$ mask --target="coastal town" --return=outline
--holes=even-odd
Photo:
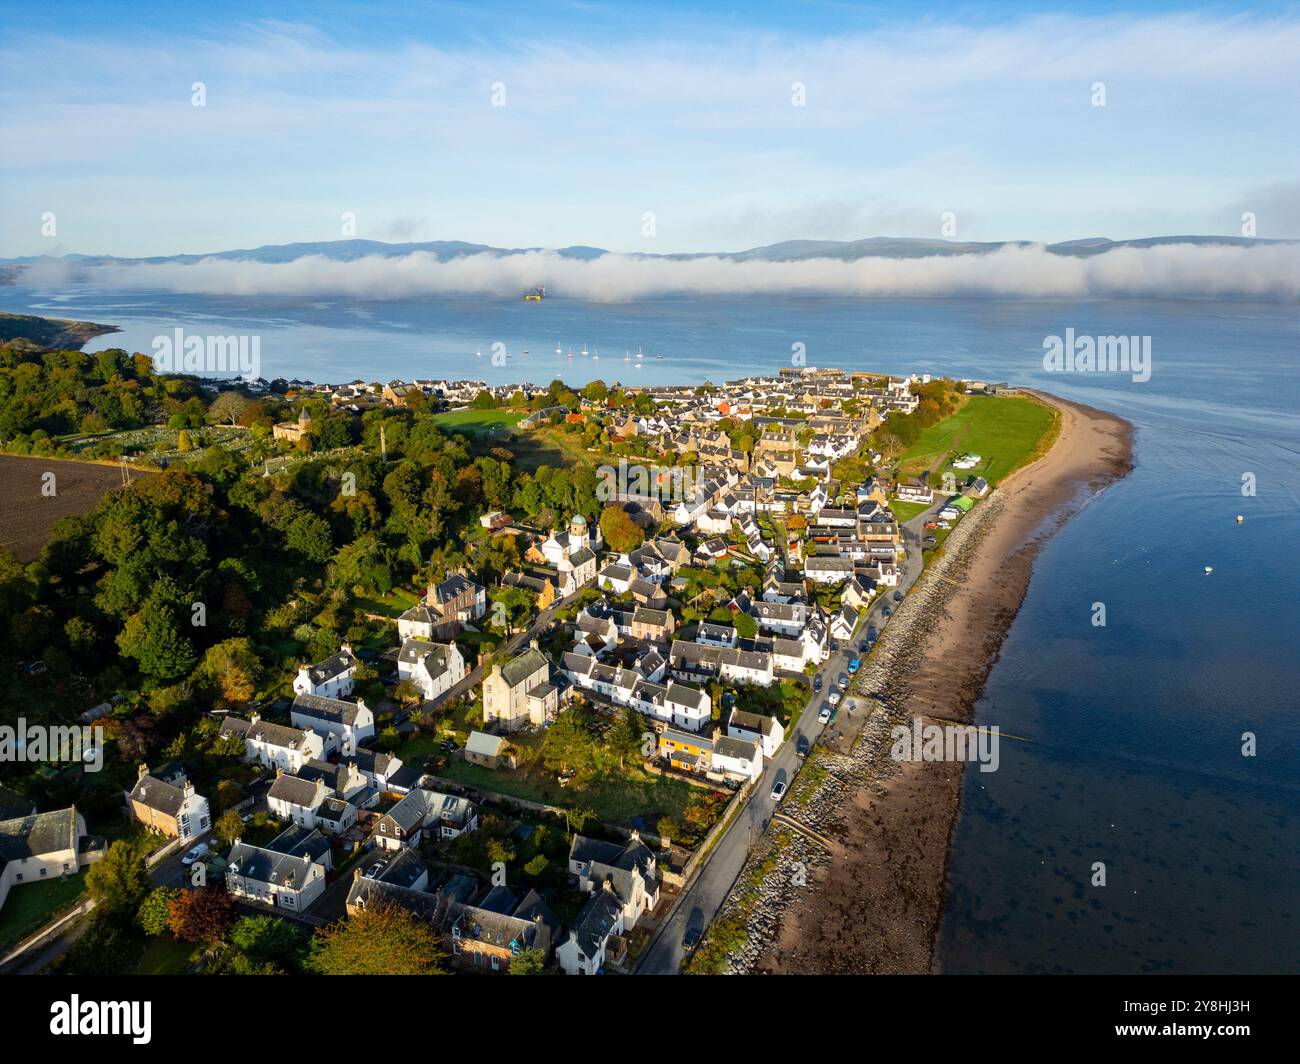
[[[251,491],[316,498],[349,519],[375,505],[376,478],[350,468],[360,454],[388,469],[381,491],[394,497],[420,431],[455,453],[451,491],[474,499],[433,557],[392,556],[376,531],[315,557],[331,571],[332,595],[301,580],[270,658],[244,637],[213,643],[202,658],[210,700],[188,700],[184,729],[163,745],[141,734],[134,702],[118,694],[59,722],[103,727],[121,785],[117,801],[42,805],[39,787],[0,788],[0,906],[11,908],[57,881],[93,882],[110,863],[139,881],[137,928],[151,909],[147,949],[188,971],[292,967],[241,943],[253,920],[287,925],[299,955],[353,954],[353,971],[418,970],[583,974],[730,970],[740,952],[709,936],[742,865],[763,833],[783,829],[815,843],[828,828],[783,812],[785,796],[818,773],[818,758],[880,741],[869,723],[884,709],[864,679],[895,614],[944,544],[1009,471],[1038,453],[1053,416],[1039,400],[987,382],[796,367],[713,386],[490,386],[474,379],[320,385],[302,381],[202,382],[170,421],[171,436],[125,452],[103,431],[70,438],[125,471],[127,488],[215,467],[214,452],[242,454]],[[38,913],[0,946],[5,969],[38,971],[77,951],[68,913]],[[424,962],[391,955],[402,928],[428,946]],[[18,664],[24,681],[39,686],[60,663],[38,659]],[[532,476],[509,487],[510,469],[533,457]],[[72,893],[74,919],[103,900]],[[347,600],[354,623],[320,622]],[[1010,410],[1028,426],[1015,440],[1004,433]],[[226,589],[220,610],[239,609],[241,596]],[[421,583],[401,578],[403,559]],[[28,454],[49,445],[32,435]]]

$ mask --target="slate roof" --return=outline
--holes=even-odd
[[[351,726],[355,724],[359,707],[357,703],[311,694],[297,694],[292,707],[293,713],[333,723],[339,723]]]
[[[177,817],[185,799],[183,788],[147,774],[138,779],[130,794],[131,800],[170,817]]]
[[[609,891],[597,890],[581,911],[571,932],[573,940],[584,957],[591,959],[597,956],[602,945],[606,942],[617,923],[622,910],[622,903]]]
[[[0,821],[0,872],[10,860],[16,861],[66,850],[77,851],[79,840],[75,805],[65,809],[33,814],[16,818]]]
[[[319,686],[344,674],[356,666],[356,659],[349,650],[340,650],[340,652],[321,662],[307,668],[308,677],[313,686]]]
[[[549,669],[549,660],[541,651],[535,648],[531,648],[502,666],[501,675],[509,686],[514,687],[528,679],[539,669]]]

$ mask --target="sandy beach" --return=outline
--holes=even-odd
[[[827,779],[796,814],[835,840],[830,854],[813,855],[806,885],[793,905],[788,891],[766,892],[760,923],[767,931],[740,967],[750,971],[781,973],[923,973],[935,971],[935,942],[945,894],[949,844],[959,807],[964,766],[951,763],[894,763],[887,755],[888,724],[923,715],[967,721],[1028,587],[1034,560],[1043,543],[1096,493],[1132,468],[1132,426],[1114,415],[1038,393],[1032,393],[1061,411],[1059,438],[1045,455],[1014,473],[954,531],[939,559],[892,621],[865,679],[882,708],[849,755],[826,758]],[[797,859],[808,860],[811,851],[802,846]]]

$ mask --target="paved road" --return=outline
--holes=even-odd
[[[830,656],[819,671],[824,683],[822,692],[812,695],[795,727],[766,767],[745,805],[686,888],[669,920],[664,923],[637,967],[637,974],[676,974],[685,956],[682,940],[693,913],[701,913],[705,925],[713,920],[730,892],[744,866],[749,850],[762,836],[778,803],[771,798],[771,790],[779,775],[791,783],[800,766],[795,747],[801,734],[814,743],[826,729],[816,719],[821,705],[865,637],[868,625],[875,625],[879,632],[887,622],[882,613],[886,605],[893,606],[893,589],[888,589],[874,602],[852,641]],[[931,512],[942,507],[939,502],[902,526],[907,551],[897,590],[905,593],[918,579],[923,568],[922,543],[923,527]]]

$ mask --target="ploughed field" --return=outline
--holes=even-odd
[[[89,512],[107,491],[122,484],[122,471],[116,466],[34,457],[0,455],[0,498],[3,502],[4,516],[0,523],[0,545],[12,552],[19,561],[25,563],[36,560],[50,535],[53,524],[60,517]],[[48,473],[53,474],[55,494],[49,497],[42,493],[43,477]],[[132,469],[132,479],[143,474]]]

